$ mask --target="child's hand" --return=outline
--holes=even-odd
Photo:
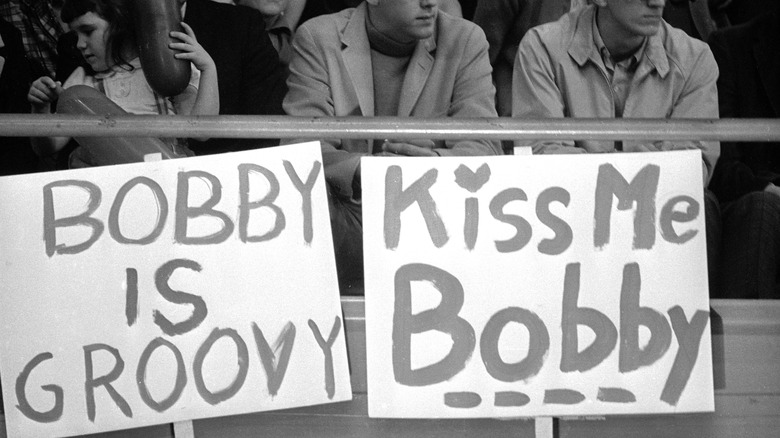
[[[184,59],[190,61],[198,70],[202,72],[209,69],[216,68],[213,60],[204,48],[198,43],[193,30],[188,24],[182,22],[181,24],[186,33],[175,31],[171,32],[170,36],[183,42],[178,42],[170,43],[169,48],[180,51],[174,55],[178,59]]]
[[[50,104],[54,101],[56,101],[59,95],[63,90],[61,82],[55,81],[51,78],[47,76],[43,76],[33,82],[29,90],[27,98],[32,106],[33,112],[38,113],[50,113]]]

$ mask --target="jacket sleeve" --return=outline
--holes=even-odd
[[[565,118],[564,110],[565,106],[562,93],[555,81],[554,68],[552,61],[537,29],[531,29],[521,41],[514,64],[513,79],[513,91],[512,116],[517,118],[539,120],[553,118]],[[551,141],[517,140],[514,146],[532,146],[534,154],[569,153],[584,153],[583,149],[575,147],[574,141]]]
[[[710,119],[715,119],[719,118],[717,81],[718,75],[718,67],[711,51],[706,47],[699,54],[689,73],[689,77],[679,98],[674,104],[670,118],[691,119],[701,118]],[[720,154],[720,143],[716,141],[691,141],[687,142],[665,142],[663,149],[701,149],[703,157],[704,165],[706,169],[705,182],[705,187],[712,176],[717,161]]]
[[[335,111],[331,91],[330,80],[325,62],[324,48],[312,33],[309,26],[305,24],[298,29],[292,42],[293,54],[290,64],[290,73],[287,81],[288,89],[283,106],[287,115],[306,117],[334,117]],[[341,141],[334,139],[321,140],[324,171],[326,180],[340,197],[353,198],[353,184],[362,154],[348,152],[342,149]]]
[[[488,45],[483,32],[479,27],[474,26],[465,46],[462,58],[458,68],[452,96],[447,116],[455,118],[496,118],[495,99],[495,89],[493,85],[491,75],[492,71],[488,57]],[[447,140],[447,149],[435,149],[441,156],[459,156],[502,155],[500,141],[476,140]]]
[[[742,160],[741,146],[733,142],[723,142],[721,154],[709,186],[716,194],[721,202],[728,202],[736,199],[750,192],[763,190],[774,179],[768,175],[757,175],[750,166]],[[720,70],[717,82],[718,96],[718,102],[721,118],[737,118],[741,116],[739,109],[739,85],[736,75],[738,66],[736,61],[732,58],[732,54],[728,44],[728,35],[716,30],[710,37],[709,44]]]
[[[246,109],[246,114],[269,115],[283,115],[282,102],[286,92],[285,71],[279,60],[278,54],[271,43],[265,30],[262,17],[250,8],[242,8],[242,12],[248,13],[252,18],[248,24],[244,41],[246,42],[245,55],[242,59],[241,73],[243,77],[241,82],[249,87],[242,95],[242,107]]]

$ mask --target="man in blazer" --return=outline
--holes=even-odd
[[[780,187],[780,143],[745,143],[723,142],[720,158],[716,166],[710,188],[718,197],[723,207],[723,243],[720,297],[737,298],[780,298]],[[710,36],[709,44],[721,71],[717,83],[721,118],[780,118],[780,11],[776,9],[748,23],[716,31]]]
[[[313,117],[346,116],[453,117],[471,118],[496,117],[487,42],[483,31],[473,23],[438,12],[437,0],[368,0],[355,8],[315,18],[303,24],[296,32],[288,82],[289,91],[284,101],[284,109],[289,115]],[[362,264],[362,229],[360,215],[360,157],[368,155],[452,156],[457,155],[496,155],[501,153],[499,142],[479,140],[439,141],[349,140],[322,141],[324,170],[330,193],[332,225],[339,277],[343,287],[347,278],[362,280],[362,269],[348,269]]]

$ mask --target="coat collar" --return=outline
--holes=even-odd
[[[343,60],[358,100],[361,112],[365,116],[371,116],[375,115],[374,98],[374,89],[371,58],[371,51],[366,29],[367,11],[366,3],[364,2],[357,6],[343,29],[341,37]],[[399,105],[399,116],[409,116],[420,95],[430,73],[434,60],[433,53],[436,48],[436,33],[429,38],[419,42],[410,60],[404,80]],[[442,19],[440,11],[437,20],[437,33]]]
[[[600,54],[594,40],[594,31],[596,27],[596,6],[590,5],[575,13],[569,25],[574,27],[568,49],[568,53],[581,68],[589,61],[593,62],[597,65],[602,65]],[[663,40],[666,30],[663,23],[657,33],[649,38],[645,45],[643,56],[658,73],[663,78],[669,73],[669,65]]]

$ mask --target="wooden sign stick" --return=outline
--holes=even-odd
[[[538,417],[534,419],[535,423],[535,438],[554,438],[554,419],[551,417]]]
[[[189,421],[182,421],[173,423],[173,436],[176,438],[195,438],[193,422],[190,419]]]
[[[173,423],[173,436],[176,438],[195,438],[193,422],[190,419],[189,421],[182,421]],[[144,162],[148,162],[161,161],[162,157],[160,153],[156,153],[152,154],[144,155]]]

